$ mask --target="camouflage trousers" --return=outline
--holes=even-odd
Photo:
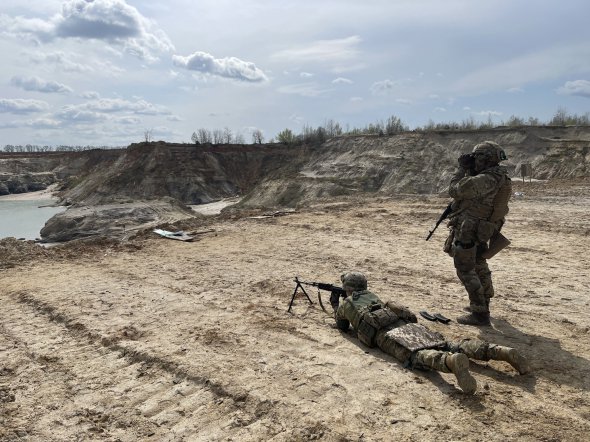
[[[491,359],[493,355],[492,351],[496,344],[490,344],[485,341],[474,339],[465,339],[460,341],[448,342],[444,345],[438,348],[411,351],[392,339],[386,334],[386,330],[378,332],[376,340],[377,345],[381,350],[395,358],[405,366],[410,368],[423,369],[433,369],[439,371],[448,373],[450,371],[446,364],[446,357],[452,353],[462,353],[471,359],[487,361]]]
[[[471,311],[478,313],[489,313],[489,308],[490,300],[494,295],[494,290],[491,276],[491,272],[487,263],[486,259],[481,256],[487,249],[487,244],[484,243],[465,248],[458,244],[453,245],[452,251],[456,272],[459,279],[464,286],[469,296]]]
[[[488,361],[494,357],[494,348],[498,345],[489,343],[485,341],[474,339],[465,339],[460,341],[448,342],[442,349],[426,349],[415,352],[412,356],[410,365],[415,368],[422,369],[432,369],[443,372],[451,372],[446,364],[446,358],[449,354],[456,353],[464,353],[468,358],[476,360]]]

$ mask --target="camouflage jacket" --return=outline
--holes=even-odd
[[[360,291],[357,291],[343,300],[336,311],[335,316],[338,328],[342,330],[347,330],[350,323],[356,331],[357,328],[362,318],[362,313],[368,307],[375,304],[384,305],[378,296],[367,290]]]
[[[495,208],[494,204],[494,200],[499,190],[506,184],[510,184],[510,179],[505,168],[498,165],[487,169],[473,176],[467,175],[463,169],[459,169],[452,179],[449,188],[449,195],[454,199],[453,206],[453,211],[449,218],[452,219],[458,217],[468,217],[485,220],[489,220],[495,211],[504,212],[501,216],[502,219],[508,211],[507,201],[503,202],[504,207],[499,208]]]

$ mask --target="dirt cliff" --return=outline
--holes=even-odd
[[[523,164],[531,164],[534,178],[538,180],[590,180],[590,127],[527,127],[517,128],[497,128],[488,130],[462,131],[408,132],[393,136],[345,136],[333,138],[318,146],[272,144],[258,145],[200,145],[157,142],[132,144],[125,150],[96,150],[66,154],[35,155],[29,158],[0,156],[0,176],[47,173],[63,183],[61,194],[62,201],[77,207],[124,204],[170,197],[184,204],[200,204],[238,195],[244,197],[238,207],[247,208],[298,207],[326,198],[365,192],[385,196],[400,194],[439,194],[444,193],[458,156],[471,150],[475,144],[485,140],[497,141],[505,150],[509,159],[503,163],[513,177],[519,177]],[[77,225],[109,225],[109,219],[104,222],[81,222]],[[72,224],[69,220],[52,224],[61,227]],[[110,210],[92,212],[92,216],[114,212]],[[45,230],[47,236],[63,235]],[[130,207],[122,207],[123,212],[128,215]],[[186,216],[180,210],[179,219]],[[176,208],[165,211],[170,215]]]

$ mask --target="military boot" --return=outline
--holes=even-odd
[[[486,326],[491,325],[489,312],[482,313],[474,312],[469,313],[471,314],[461,316],[456,319],[459,324],[467,325],[480,326]]]
[[[517,350],[513,348],[496,345],[490,345],[488,352],[490,359],[508,362],[515,369],[522,375],[529,373],[531,371],[531,367],[525,357],[520,354]]]
[[[466,312],[472,312],[471,306],[467,306],[462,309],[462,310]],[[486,306],[489,312],[490,299],[486,299]]]
[[[459,353],[452,354],[448,354],[445,360],[446,365],[456,378],[460,388],[467,394],[474,394],[477,388],[477,380],[469,373],[469,359],[465,354]]]

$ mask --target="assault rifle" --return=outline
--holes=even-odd
[[[346,299],[346,292],[343,288],[327,283],[302,281],[296,276],[294,280],[297,283],[294,291],[287,311],[290,312],[296,295],[299,289],[303,292],[311,304],[314,304],[303,286],[304,285],[312,286],[318,288],[318,300],[322,310],[329,314],[323,304],[321,297],[320,290],[329,291],[330,293],[330,303],[333,309],[337,308],[339,304],[339,299],[341,296]]]
[[[426,241],[428,241],[431,237],[442,221],[443,221],[449,216],[452,211],[452,202],[448,204],[448,205],[439,218],[434,227],[431,231],[430,229],[428,236],[426,237]]]

